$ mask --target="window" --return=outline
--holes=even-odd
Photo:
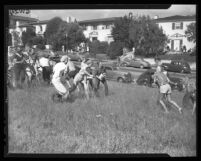
[[[104,24],[102,27],[103,31],[106,27]]]
[[[110,29],[111,27],[111,25],[106,25],[106,29]]]
[[[40,30],[42,33],[42,26],[40,26]]]
[[[97,26],[93,26],[93,30],[97,30]]]
[[[175,22],[177,23],[172,23],[172,28],[173,30],[178,29],[183,29],[183,22]]]
[[[96,41],[97,39],[97,37],[92,37],[92,41]]]

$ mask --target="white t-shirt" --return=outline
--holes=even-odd
[[[49,59],[48,59],[44,57],[43,57],[39,59],[39,65],[42,67],[49,66]]]
[[[60,73],[65,71],[63,70],[66,70],[66,64],[62,62],[60,62],[56,64],[53,69],[53,75],[52,79],[60,79]]]

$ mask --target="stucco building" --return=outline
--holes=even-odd
[[[113,41],[113,38],[111,34],[112,28],[114,25],[114,21],[120,17],[111,17],[113,18],[109,18],[95,19],[89,20],[79,21],[79,25],[83,27],[84,31],[84,33],[85,37],[90,39],[90,41],[97,40],[101,41],[105,41],[109,43]]]
[[[171,51],[181,51],[181,48],[185,45],[187,50],[192,49],[195,45],[195,43],[191,42],[190,43],[187,39],[187,35],[186,37],[185,32],[187,30],[187,26],[192,23],[195,23],[196,21],[196,17],[194,16],[181,16],[177,15],[175,16],[166,17],[162,18],[158,18],[156,17],[153,21],[160,27],[162,27],[163,31],[167,36],[169,40],[169,41],[168,45]]]

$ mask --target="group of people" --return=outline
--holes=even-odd
[[[31,58],[30,55],[34,53],[27,53],[20,47],[18,47],[12,56],[13,61],[9,61],[9,68],[13,67],[15,80],[13,85],[16,86],[15,82],[18,82],[22,75],[26,73],[26,69],[27,65],[25,67],[24,63],[28,60],[30,64],[29,68],[34,71],[36,76],[38,72],[38,68],[42,68],[42,72],[43,80],[48,84],[52,83],[52,84],[62,99],[64,101],[68,100],[71,94],[75,90],[79,83],[83,84],[86,93],[88,87],[87,82],[87,78],[93,78],[98,75],[91,71],[98,71],[96,70],[91,70],[94,68],[94,64],[89,60],[84,59],[81,63],[80,69],[78,69],[67,55],[62,56],[59,62],[53,65],[50,60],[48,56],[35,57],[35,59],[27,59],[26,57]],[[170,81],[168,77],[166,72],[161,65],[161,61],[158,57],[155,60],[157,66],[155,74],[152,77],[159,88],[158,103],[162,105],[166,113],[168,113],[168,109],[165,103],[165,100],[177,108],[180,113],[182,113],[182,108],[176,102],[171,99],[171,94],[172,92],[170,84],[176,84]],[[97,76],[100,81],[105,79],[101,79],[106,75],[100,74]],[[66,88],[65,83],[68,83],[69,88]],[[102,65],[97,64],[97,69]],[[71,84],[70,82],[71,78],[73,80]]]

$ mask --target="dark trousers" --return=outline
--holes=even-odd
[[[50,82],[51,68],[49,66],[43,67],[42,66],[42,71],[43,79],[45,82],[50,83]]]
[[[25,68],[25,64],[21,63],[16,63],[14,66],[14,77],[16,84],[16,86],[21,86],[21,85],[25,80],[25,74],[26,76]]]

